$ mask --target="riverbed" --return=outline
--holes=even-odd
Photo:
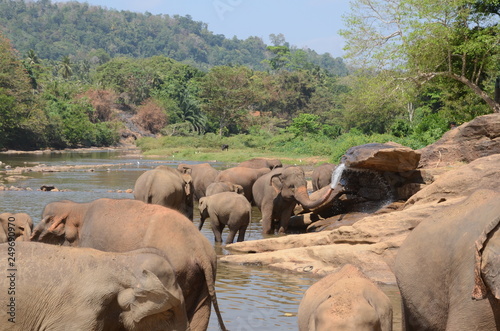
[[[23,172],[21,178],[1,185],[20,187],[20,191],[0,191],[0,212],[24,212],[31,216],[35,224],[39,222],[43,208],[49,202],[67,199],[78,202],[86,202],[101,198],[113,198],[118,199],[133,198],[133,194],[124,192],[133,188],[135,181],[142,173],[159,165],[165,165],[177,168],[178,163],[198,163],[196,162],[144,158],[134,150],[101,150],[44,153],[0,154],[0,160],[3,164],[1,170],[5,170],[5,164],[11,169],[0,175],[1,179],[13,174],[15,167],[52,166],[83,166],[83,167],[61,172]],[[231,330],[297,330],[297,310],[304,291],[318,279],[304,274],[287,273],[260,266],[242,266],[219,263],[217,274],[216,289],[220,308],[227,327]],[[395,285],[383,285],[382,288],[393,302],[394,312],[394,330],[400,330],[399,294]],[[252,210],[252,221],[246,232],[246,240],[262,239],[260,222],[260,212],[255,206]],[[214,238],[210,226],[210,222],[206,222],[201,231],[212,243]],[[212,161],[211,165],[217,169],[221,170],[235,165]],[[216,317],[213,312],[208,330],[219,330]],[[47,192],[38,190],[43,185],[55,186],[60,192]],[[214,243],[214,248],[218,255],[229,254],[222,246]],[[199,225],[199,213],[195,207],[194,224]],[[228,235],[225,228],[223,239]]]

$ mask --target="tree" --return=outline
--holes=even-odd
[[[231,125],[237,125],[242,122],[246,116],[251,105],[255,102],[256,94],[253,88],[252,79],[253,74],[251,70],[245,67],[237,67],[219,66],[212,69],[202,80],[200,88],[200,95],[203,100],[202,109],[210,116],[218,122],[219,135],[222,136],[225,128]]]
[[[405,73],[407,80],[411,80],[419,86],[437,77],[442,77],[459,82],[482,98],[494,112],[500,112],[500,106],[491,95],[493,90],[492,81],[498,72],[498,63],[500,51],[500,28],[498,22],[498,0],[485,1],[492,7],[480,6],[478,0],[353,0],[351,12],[345,18],[347,28],[340,33],[346,38],[346,57],[368,66],[374,66],[379,69],[393,69]]]
[[[72,66],[72,64],[69,56],[64,56],[61,61],[59,65],[59,72],[64,79],[67,79],[71,77],[73,73]]]

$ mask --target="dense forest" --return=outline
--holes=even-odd
[[[195,21],[189,16],[152,15],[151,13],[139,13],[113,10],[78,2],[56,3],[52,4],[49,0],[32,1],[16,0],[0,0],[0,25],[5,35],[12,40],[15,48],[23,54],[30,50],[34,51],[40,59],[59,60],[65,56],[72,56],[74,62],[92,58],[106,52],[110,57],[124,56],[138,58],[143,58],[161,55],[204,69],[220,65],[243,65],[256,70],[266,70],[265,61],[270,59],[272,54],[262,40],[257,37],[250,37],[245,40],[240,40],[235,37],[231,38],[210,32],[206,23]],[[293,56],[304,57],[311,63],[338,75],[347,75],[347,70],[340,57],[336,59],[328,54],[320,55],[309,49],[297,49],[289,46]],[[280,43],[279,33],[275,39]]]
[[[328,54],[318,55],[314,51],[298,49],[288,44],[282,34],[272,35],[273,45],[265,45],[260,38],[232,39],[210,33],[206,25],[186,17],[117,11],[75,2],[53,4],[49,1],[0,0],[0,148],[35,149],[114,145],[123,136],[139,133],[146,136],[231,137],[244,134],[244,143],[249,146],[261,140],[261,146],[279,136],[274,146],[290,146],[323,155],[332,154],[331,146],[345,142],[346,146],[365,142],[395,140],[417,149],[436,140],[448,129],[451,122],[459,124],[480,115],[495,111],[495,102],[490,102],[495,78],[499,71],[498,48],[481,47],[481,43],[491,43],[497,38],[495,17],[498,7],[473,7],[469,12],[477,23],[483,16],[489,25],[480,30],[472,25],[451,24],[448,34],[437,33],[426,47],[424,38],[418,38],[419,48],[399,51],[400,60],[393,69],[386,63],[378,67],[364,67],[361,61],[348,72],[343,59],[334,59]],[[445,46],[435,38],[451,37],[450,50],[432,50],[432,45]],[[461,43],[463,33],[477,40],[466,47]],[[433,72],[422,71],[424,61],[432,61]],[[349,48],[356,49],[353,43],[363,38],[350,36]],[[467,61],[451,55],[456,49]],[[463,70],[460,75],[452,72],[456,68]],[[385,54],[386,58],[394,58],[394,54]]]

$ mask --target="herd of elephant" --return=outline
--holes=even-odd
[[[0,330],[149,330],[207,330],[212,304],[221,330],[227,330],[218,305],[215,287],[217,257],[213,246],[189,218],[189,208],[177,210],[156,204],[160,199],[153,189],[163,179],[143,174],[137,181],[136,190],[141,194],[139,184],[151,187],[134,199],[98,199],[84,204],[66,200],[48,203],[44,208],[41,220],[35,228],[28,214],[0,213],[0,264],[3,274],[0,279]],[[449,208],[449,219],[423,221],[413,230],[399,249],[395,264],[395,273],[402,299],[403,330],[500,330],[499,272],[496,268],[500,246],[500,195],[489,193],[473,196],[464,202],[472,211],[465,214]],[[354,265],[346,264],[339,271],[324,277],[307,289],[298,308],[298,327],[300,331],[311,330],[392,330],[392,307],[387,295]],[[304,171],[298,167],[283,167],[279,164],[266,167],[247,168],[262,172],[254,178],[248,175],[247,180],[255,182],[249,190],[243,181],[236,182],[236,176],[250,172],[240,165],[238,172],[219,171],[210,183],[200,184],[203,169],[210,169],[205,165],[180,165],[179,178],[191,178],[190,191],[206,208],[212,223],[216,240],[221,241],[222,224],[227,223],[234,236],[235,227],[231,228],[232,218],[210,207],[212,198],[230,192],[238,204],[249,206],[253,201],[267,216],[269,222],[278,219],[278,232],[286,230],[286,224],[280,216],[290,213],[283,205],[289,199],[309,207],[323,201],[310,200],[305,189]],[[262,186],[269,185],[275,204],[268,212],[263,208],[266,195],[259,193],[259,181],[263,178]],[[229,206],[229,212],[238,209],[230,198],[220,198],[222,207]],[[229,192],[214,193],[226,184]],[[263,232],[269,231],[273,226],[263,224]],[[165,171],[160,165],[150,173]]]
[[[335,189],[329,188],[316,199],[311,199],[307,191],[307,182],[304,171],[300,166],[283,166],[281,161],[277,159],[254,158],[243,162],[236,166],[220,171],[212,167],[209,163],[195,164],[179,164],[177,169],[161,165],[142,174],[137,180],[133,189],[135,199],[148,203],[157,204],[177,210],[193,220],[194,204],[198,200],[201,221],[199,225],[200,229],[209,217],[216,242],[222,242],[222,230],[226,226],[230,229],[225,243],[232,243],[238,232],[237,241],[243,241],[251,216],[252,205],[257,206],[262,213],[262,234],[285,233],[297,202],[305,209],[315,208],[327,200]],[[318,171],[313,174],[313,183],[324,183],[327,187],[332,171],[331,167],[323,171]],[[342,191],[339,184],[337,192]]]

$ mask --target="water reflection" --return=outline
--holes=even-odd
[[[30,154],[12,155],[0,154],[0,161],[13,166],[28,166],[36,164],[55,165],[88,165],[109,164],[109,167],[101,168],[96,167],[93,171],[82,169],[67,172],[23,173],[28,178],[11,184],[20,187],[31,187],[35,191],[0,191],[0,212],[24,212],[30,214],[36,225],[40,220],[40,216],[45,205],[50,202],[67,199],[79,202],[86,202],[101,198],[133,198],[132,194],[115,192],[133,188],[136,179],[145,171],[162,164],[176,167],[179,162],[156,159],[142,159],[134,155],[125,155],[121,152],[113,151],[97,151],[99,152]],[[297,319],[296,315],[299,303],[305,290],[318,280],[308,275],[299,275],[258,266],[243,266],[219,263],[216,286],[219,304],[227,327],[231,330],[297,330]],[[247,229],[245,241],[261,239],[260,211],[254,206],[252,212],[252,220]],[[381,287],[393,301],[395,326],[394,330],[400,330],[400,299],[396,286],[387,286]],[[44,192],[35,190],[45,184],[53,185],[66,192]],[[214,237],[209,222],[205,222],[202,233],[213,243]],[[213,312],[208,330],[219,330],[216,316]],[[222,245],[213,244],[218,255],[230,254]],[[223,169],[229,166],[221,163],[213,163],[214,168]],[[199,225],[199,213],[195,210],[195,226]],[[223,234],[223,241],[227,235],[227,227]],[[196,163],[183,161],[181,163]]]

